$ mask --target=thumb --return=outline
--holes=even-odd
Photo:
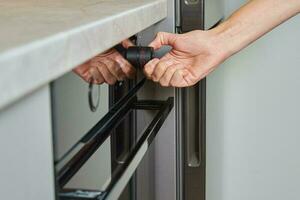
[[[175,34],[164,32],[158,32],[155,39],[148,45],[152,47],[156,50],[160,48],[161,46],[165,45],[174,46],[177,36],[177,34]]]

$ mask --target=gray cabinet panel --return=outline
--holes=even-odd
[[[137,189],[138,192],[137,199],[153,200],[151,199],[160,200],[173,200],[177,199],[176,188],[176,146],[175,113],[175,109],[173,109],[161,129],[154,142],[143,159],[137,171],[137,180],[138,184]],[[171,0],[168,0],[168,17],[159,23],[146,29],[138,34],[138,44],[142,45],[146,45],[153,40],[157,32],[162,31],[171,32],[175,32],[175,1]],[[172,88],[164,88],[155,83],[149,81],[139,93],[139,99],[155,99],[164,100],[171,96],[175,96],[175,90]],[[137,112],[137,132],[140,133],[153,117],[155,113],[151,112],[144,112]],[[162,55],[170,49],[168,48],[164,48],[158,53]]]
[[[54,179],[52,139],[51,127],[50,102],[50,98],[49,87],[45,87],[10,106],[0,112],[0,131],[1,135],[0,146],[0,155],[1,159],[0,172],[0,183],[1,199],[6,200],[54,200]]]

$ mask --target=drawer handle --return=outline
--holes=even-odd
[[[89,106],[91,111],[94,112],[96,111],[99,105],[100,101],[100,85],[97,85],[93,84],[93,80],[92,78],[89,82],[88,97]],[[97,97],[95,103],[94,101],[95,97],[94,99],[94,87],[98,87],[97,93]]]

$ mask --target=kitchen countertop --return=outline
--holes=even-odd
[[[48,83],[71,70],[73,68],[94,56],[106,50],[123,40],[161,20],[167,16],[167,7],[166,0],[63,0],[25,0],[21,1],[17,0],[0,0],[0,85],[0,109],[29,93]]]

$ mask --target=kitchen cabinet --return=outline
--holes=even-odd
[[[45,86],[25,97],[21,100],[1,110],[0,115],[0,132],[1,136],[0,143],[0,155],[1,159],[0,176],[1,199],[18,200],[16,199],[45,200],[54,200],[55,193],[54,180],[53,154],[52,141],[51,112],[50,93],[49,86]]]

